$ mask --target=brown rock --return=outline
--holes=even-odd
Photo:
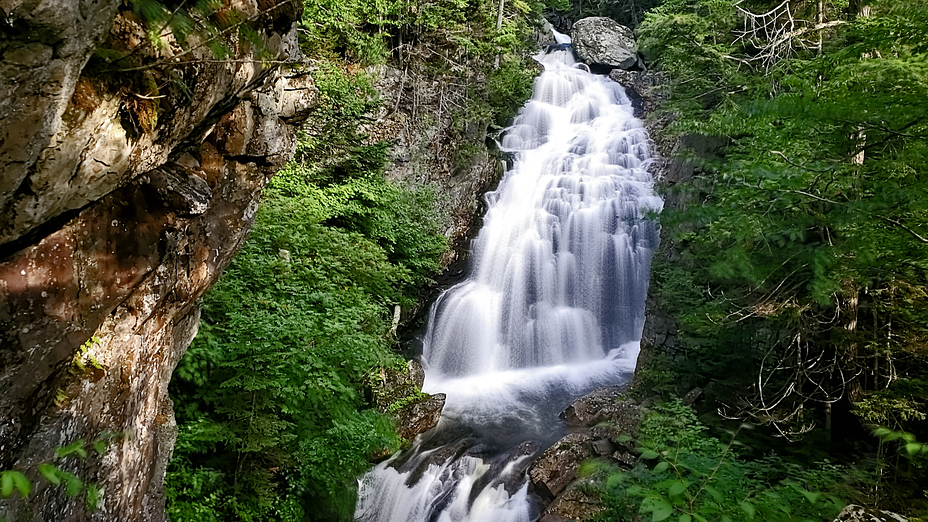
[[[174,62],[169,69],[184,80],[185,92],[173,81],[163,81],[157,105],[119,82],[138,80],[130,73],[103,78],[80,75],[96,46],[125,50],[140,45],[136,58],[153,62],[178,49],[169,38],[160,52],[147,44],[130,10],[114,0],[95,2],[0,2],[6,25],[17,28],[0,39],[0,173],[0,413],[0,469],[26,470],[36,488],[25,503],[18,496],[0,501],[0,518],[20,521],[89,520],[82,496],[73,498],[35,477],[38,464],[54,461],[54,449],[78,440],[110,440],[105,453],[58,463],[85,482],[99,486],[107,495],[93,520],[164,521],[163,477],[177,433],[167,389],[172,370],[196,333],[199,317],[198,301],[236,253],[251,228],[261,192],[271,174],[286,161],[295,142],[295,127],[316,97],[309,77],[265,67],[244,50],[229,63]],[[295,42],[298,12],[284,8],[265,15],[269,49],[283,60],[300,58]],[[100,366],[75,372],[71,358],[92,335],[100,340],[90,344],[84,357]],[[235,140],[213,130],[220,121],[241,131]],[[186,59],[213,59],[208,48],[187,54]],[[157,67],[143,74],[168,74]]]
[[[549,505],[545,511],[541,520],[562,521],[579,521],[590,520],[596,515],[605,510],[600,497],[587,491],[592,491],[593,483],[587,480],[581,480],[573,483]]]
[[[640,409],[638,405],[624,397],[625,387],[618,386],[597,389],[572,403],[560,416],[573,428],[591,427],[591,434],[596,438],[608,438],[615,442],[621,443],[623,438],[634,438],[637,433],[640,420]]]
[[[383,413],[387,413],[396,402],[419,394],[425,378],[425,374],[421,364],[413,360],[408,360],[405,367],[401,370],[390,368],[381,368],[379,372],[373,375],[367,383],[368,387],[367,392],[374,405]]]
[[[593,452],[591,444],[592,440],[590,436],[582,433],[571,433],[559,440],[549,448],[533,463],[529,473],[533,485],[542,497],[554,498],[561,493],[568,484],[576,478],[582,462],[591,456]]]
[[[437,425],[446,399],[446,394],[433,394],[422,400],[406,406],[395,412],[393,416],[397,423],[397,433],[403,438],[409,440]]]

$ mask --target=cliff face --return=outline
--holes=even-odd
[[[467,242],[476,232],[476,219],[480,213],[480,199],[500,178],[502,170],[499,160],[488,152],[486,145],[488,122],[467,114],[460,108],[466,104],[467,86],[458,84],[439,74],[422,72],[413,63],[404,70],[389,66],[377,66],[370,71],[376,78],[375,86],[384,100],[372,123],[363,126],[371,141],[387,140],[392,144],[390,160],[385,173],[387,179],[409,185],[434,189],[437,195],[438,214],[443,220],[444,233],[452,246],[442,259],[442,265],[447,266],[466,254]],[[455,117],[465,120],[457,129],[454,124]]]
[[[260,32],[264,49],[229,36],[225,39],[233,59],[216,61],[208,48],[189,41],[186,52],[168,37],[160,50],[149,44],[142,22],[117,0],[0,0],[4,27],[0,37],[0,296],[0,470],[17,469],[28,475],[35,489],[27,499],[0,500],[0,518],[11,520],[164,520],[162,481],[176,433],[167,387],[173,368],[197,331],[199,300],[234,255],[250,230],[261,191],[268,179],[291,156],[296,126],[314,103],[316,92],[308,76],[255,62],[258,52],[279,62],[300,60],[295,31],[301,3],[236,2],[230,7]],[[36,471],[41,463],[51,463],[104,492],[96,510],[87,510],[84,495],[68,497],[63,486],[52,485]],[[56,458],[55,450],[81,439],[86,442],[88,456]],[[88,62],[99,49],[134,55],[133,62]],[[106,444],[102,453],[90,448],[94,441]]]

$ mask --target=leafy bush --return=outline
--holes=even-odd
[[[641,459],[631,472],[611,472],[604,476],[603,495],[608,509],[598,519],[613,521],[633,521],[639,519],[638,512],[652,521],[760,520],[765,521],[832,520],[844,505],[839,495],[846,470],[827,462],[820,462],[813,468],[804,468],[773,455],[754,461],[741,458],[738,451],[737,433],[732,433],[729,441],[724,443],[709,435],[691,409],[678,402],[660,404],[644,418],[640,433],[642,442]]]

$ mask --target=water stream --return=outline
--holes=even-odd
[[[565,433],[558,414],[575,398],[598,386],[626,382],[634,368],[643,323],[650,259],[658,238],[656,225],[646,217],[662,208],[646,168],[649,161],[648,137],[621,86],[574,63],[571,52],[559,49],[538,57],[546,69],[535,81],[533,95],[502,139],[501,148],[514,154],[514,163],[495,191],[487,195],[488,211],[473,247],[469,277],[441,295],[431,309],[423,350],[427,392],[448,394],[440,425],[417,438],[413,446],[379,465],[361,479],[355,519],[367,522],[467,521],[530,522],[539,518],[539,501],[531,494],[526,473],[533,458]]]

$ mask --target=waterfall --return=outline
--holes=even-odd
[[[488,212],[473,245],[469,278],[441,294],[431,310],[422,352],[426,373],[425,391],[448,394],[440,425],[417,438],[413,446],[379,465],[360,480],[356,519],[367,522],[451,521],[530,522],[538,518],[538,501],[530,491],[527,470],[533,458],[565,433],[557,414],[573,400],[596,386],[624,382],[633,371],[643,324],[650,260],[659,233],[648,215],[662,208],[646,168],[650,159],[647,136],[621,86],[574,64],[571,51],[560,49],[539,57],[546,70],[536,79],[532,95],[502,139],[501,148],[515,158],[496,191],[487,194]]]

